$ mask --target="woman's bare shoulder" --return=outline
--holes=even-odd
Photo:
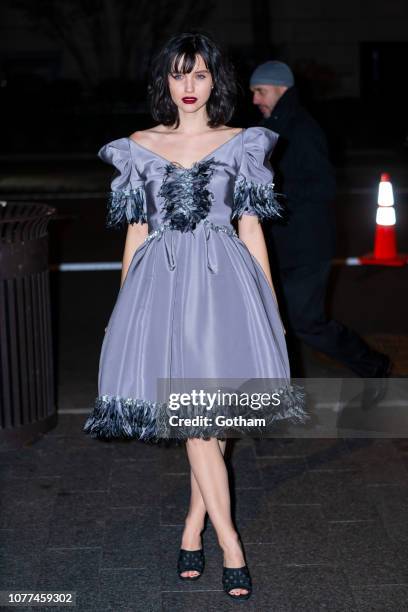
[[[228,133],[232,135],[234,135],[240,133],[244,129],[240,127],[233,127],[224,125],[217,128],[213,128],[212,131],[216,131]]]
[[[140,143],[141,145],[145,145],[152,144],[158,140],[162,136],[169,133],[169,129],[164,126],[159,125],[145,130],[136,131],[130,135],[130,138],[135,141]]]
[[[235,134],[237,134],[244,130],[244,128],[240,127],[232,127],[226,126],[226,129],[229,130],[230,133],[234,135]]]

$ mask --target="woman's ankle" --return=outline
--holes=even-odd
[[[186,519],[184,528],[182,536],[182,542],[181,547],[185,549],[191,550],[195,550],[200,548],[201,542],[201,533],[203,529],[203,522],[191,520]]]
[[[204,528],[204,520],[203,518],[199,518],[187,516],[185,519],[185,523],[184,530],[194,535],[200,535]]]
[[[236,531],[232,531],[227,534],[223,534],[218,540],[220,546],[224,552],[234,549],[239,545],[240,547],[240,539],[238,534]]]

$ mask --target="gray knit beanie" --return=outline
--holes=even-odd
[[[289,66],[283,62],[277,61],[268,61],[256,67],[250,78],[250,86],[265,84],[274,85],[281,85],[289,87],[294,86],[294,76]]]

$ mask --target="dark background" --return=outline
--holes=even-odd
[[[152,125],[146,104],[146,81],[152,52],[172,34],[193,28],[202,28],[221,42],[234,61],[243,93],[232,124],[247,126],[259,120],[258,112],[252,107],[247,84],[250,73],[258,63],[273,58],[288,62],[293,69],[303,101],[326,130],[334,160],[341,158],[347,148],[394,146],[402,148],[407,134],[406,110],[408,101],[405,74],[408,56],[407,22],[408,6],[405,2],[272,2],[261,0],[250,2],[163,1],[149,2],[86,0],[6,0],[0,6],[0,111],[2,119],[1,153],[92,152],[107,139]]]

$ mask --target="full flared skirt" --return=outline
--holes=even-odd
[[[159,410],[158,379],[276,379],[290,382],[290,370],[284,332],[276,301],[261,266],[242,241],[235,235],[200,224],[194,232],[182,232],[169,229],[142,244],[135,252],[108,323],[100,354],[97,397],[94,410],[86,422],[85,431],[98,438],[128,437],[154,441],[168,435]],[[286,417],[302,423],[305,417],[300,394],[290,401]],[[286,418],[283,405],[277,419]]]

